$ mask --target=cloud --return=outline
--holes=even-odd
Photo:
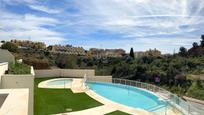
[[[84,22],[84,26],[85,25],[95,25],[96,22],[99,25],[96,25],[98,29],[108,30],[109,31],[123,33],[127,35],[135,35],[136,33],[145,37],[146,35],[151,34],[166,33],[166,34],[178,32],[176,33],[184,33],[189,31],[187,30],[180,29],[180,26],[187,24],[188,25],[193,25],[197,23],[203,24],[203,21],[197,21],[198,18],[203,19],[203,16],[198,13],[203,9],[203,7],[199,7],[194,14],[200,15],[195,17],[190,10],[190,2],[183,0],[147,0],[143,0],[143,2],[140,0],[97,0],[98,1],[93,0],[85,1],[76,1],[79,6],[81,13],[79,18],[74,21]],[[196,0],[199,2],[195,5],[203,4],[202,0]],[[79,24],[83,25],[83,23]]]
[[[0,38],[1,40],[20,39],[26,40],[30,39],[36,41],[41,41],[45,42],[49,44],[53,44],[62,42],[64,39],[62,33],[54,31],[55,30],[48,29],[42,26],[56,26],[59,22],[59,21],[53,18],[43,17],[30,14],[23,15],[19,15],[7,12],[0,12],[2,14],[3,14],[0,18]]]
[[[132,39],[136,41],[135,44],[139,44],[139,39],[148,39],[152,43],[151,45],[163,42],[163,44],[158,46],[162,49],[166,47],[166,43],[164,43],[165,39],[169,41],[167,42],[180,41],[183,43],[169,44],[173,47],[178,47],[178,45],[183,45],[187,47],[194,41],[198,41],[200,36],[204,31],[203,24],[204,26],[204,13],[202,13],[204,10],[204,0],[96,0],[76,0],[74,4],[78,7],[79,13],[77,13],[77,16],[73,16],[66,15],[70,18],[73,18],[73,21],[69,20],[69,22],[62,26],[66,26],[77,32],[74,34],[81,34],[81,36],[87,36],[87,37],[91,34],[101,30],[106,32],[113,33],[122,35],[118,39],[130,40]],[[143,44],[146,45],[145,41]]]
[[[102,42],[104,46],[111,47],[109,48],[123,46],[128,52],[128,47],[139,46],[134,48],[137,50],[142,50],[156,47],[165,52],[172,52],[174,48],[178,48],[180,46],[190,47],[193,41],[199,41],[200,35],[204,33],[204,0],[74,0],[68,1],[66,0],[53,3],[53,1],[41,2],[43,1],[25,0],[1,0],[7,4],[17,3],[28,7],[31,11],[26,11],[25,14],[18,14],[5,10],[5,12],[0,8],[2,16],[0,18],[0,30],[1,34],[0,37],[4,37],[8,38],[12,36],[21,37],[24,39],[32,38],[38,40],[51,42],[56,41],[61,42],[65,40],[80,46],[80,45],[88,47],[92,46],[98,47],[98,42]],[[33,12],[33,10],[39,11],[41,12]]]
[[[56,9],[52,9],[44,6],[38,5],[29,5],[30,8],[35,10],[44,12],[52,14],[60,13],[61,11]]]

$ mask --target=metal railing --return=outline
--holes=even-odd
[[[152,111],[152,113],[158,115],[158,114],[163,115],[169,115],[173,113],[169,113],[168,109],[169,110],[170,109],[175,112],[178,113],[185,115],[203,115],[204,113],[204,111],[202,111],[197,108],[186,101],[180,97],[175,94],[174,94],[170,92],[165,89],[162,88],[155,85],[150,84],[142,82],[130,80],[125,79],[113,78],[106,78],[100,79],[102,78],[98,78],[94,77],[96,78],[90,78],[92,79],[87,78],[87,81],[104,82],[109,82],[115,84],[120,84],[135,87],[147,90],[154,93],[155,94],[160,97],[166,102],[165,111],[160,112],[162,111],[156,112]]]

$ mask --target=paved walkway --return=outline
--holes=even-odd
[[[0,115],[28,115],[29,113],[28,114],[29,100],[29,89],[25,88],[21,88],[23,89],[1,89],[0,91],[0,95],[3,94],[8,94],[5,100],[4,101],[4,102],[0,109]]]

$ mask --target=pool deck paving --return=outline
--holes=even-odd
[[[1,89],[0,91],[0,95],[3,94],[8,94],[2,105],[0,109],[0,115],[28,115],[28,109],[29,93],[29,89],[25,88],[21,88],[23,89]]]
[[[49,86],[48,87],[47,82],[57,79],[51,79],[53,80],[48,80],[43,82],[38,85],[38,87],[45,88],[71,88],[72,92],[75,93],[80,93],[84,92],[85,93],[92,98],[103,104],[104,105],[100,106],[84,110],[72,112],[60,113],[56,115],[102,115],[119,110],[120,111],[122,111],[132,115],[153,115],[153,113],[151,113],[142,109],[138,108],[135,108],[127,106],[114,102],[99,95],[93,91],[89,89],[86,88],[84,84],[84,79],[73,79],[72,83],[71,84],[59,85],[55,85]],[[167,115],[180,115],[180,113],[172,110],[168,110],[167,113]],[[163,115],[163,113],[160,114]]]
[[[74,93],[81,93],[86,91],[85,85],[84,84],[84,80],[82,79],[73,79],[71,87],[71,91]]]

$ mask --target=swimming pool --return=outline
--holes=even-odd
[[[46,84],[49,85],[62,85],[67,84],[72,82],[72,79],[59,79],[51,81],[50,81]]]
[[[148,111],[151,112],[160,110],[165,109],[166,105],[166,102],[155,95],[147,91],[130,86],[120,84],[116,84],[101,82],[89,82],[89,81],[86,83],[89,88],[98,94],[108,99],[121,104],[132,107],[136,108],[140,108]]]

